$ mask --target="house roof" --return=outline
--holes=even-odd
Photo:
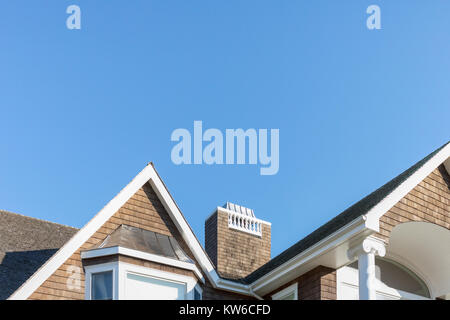
[[[183,251],[178,242],[173,236],[169,236],[158,233],[127,225],[121,225],[114,231],[100,244],[93,249],[115,247],[115,246],[136,250],[174,259],[185,262],[194,263],[184,251]]]
[[[8,299],[26,299],[65,261],[86,241],[145,183],[149,183],[152,187],[178,229],[187,245],[204,272],[214,287],[245,294],[254,295],[252,285],[265,275],[272,277],[272,271],[277,270],[281,266],[337,232],[344,227],[362,216],[368,218],[380,213],[384,214],[388,208],[403,197],[405,193],[449,157],[450,153],[450,143],[447,143],[386,184],[355,204],[315,231],[289,248],[243,279],[236,280],[219,277],[213,265],[159,175],[151,163],[146,167],[87,224],[65,243],[61,247],[56,254],[52,255],[41,267],[24,282],[19,283],[20,287]],[[122,239],[118,236],[119,240],[109,240],[113,243],[121,243]]]
[[[13,300],[21,300],[26,299],[49,277],[84,243],[116,213],[144,184],[149,183],[157,195],[162,204],[168,213],[197,262],[208,279],[214,287],[221,285],[230,287],[237,292],[248,293],[244,286],[233,283],[220,284],[221,281],[211,261],[195,236],[191,228],[156,171],[152,163],[150,163],[101,210],[81,229],[68,241],[12,294],[8,299]]]
[[[304,238],[299,241],[241,280],[242,283],[249,284],[288,261],[294,257],[359,217],[366,214],[379,203],[395,190],[404,182],[415,173],[440,151],[445,147],[450,144],[448,141],[447,143],[427,156],[393,179],[347,209],[326,223]]]
[[[6,299],[18,288],[62,246],[79,230],[75,228],[17,214],[6,211],[0,210],[0,300]]]

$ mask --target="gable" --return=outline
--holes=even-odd
[[[391,232],[395,226],[401,223],[413,221],[429,222],[441,226],[450,230],[450,176],[442,163],[438,168],[434,169],[429,175],[418,184],[405,196],[398,202],[380,218],[380,229],[378,236],[388,242]]]
[[[33,292],[29,299],[84,299],[84,280],[83,264],[81,258],[81,251],[92,249],[102,243],[105,239],[122,225],[126,225],[169,236],[175,238],[189,258],[195,261],[195,257],[187,246],[167,212],[149,183],[146,183],[86,241],[49,277]],[[126,257],[119,258],[133,264],[144,265],[143,261]],[[160,269],[164,267],[152,263],[152,266]],[[176,268],[170,268],[171,272],[178,273]],[[185,274],[186,270],[179,270],[180,273]],[[79,282],[75,283],[73,282],[79,276]]]
[[[81,264],[81,250],[90,248],[101,241],[119,225],[126,220],[126,224],[133,226],[144,226],[162,234],[164,232],[180,238],[179,242],[195,263],[195,275],[200,275],[207,286],[217,289],[244,294],[253,295],[248,286],[239,282],[228,281],[219,277],[211,261],[202,247],[153,165],[149,163],[144,169],[80,230],[7,299],[14,300],[28,299],[32,294],[34,298],[46,298],[50,296],[56,299],[82,299],[82,286],[85,280]],[[147,187],[151,187],[152,193],[148,191]],[[200,265],[201,272],[197,271]],[[157,216],[152,215],[156,212]],[[76,285],[76,289],[72,288]]]

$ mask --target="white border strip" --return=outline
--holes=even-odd
[[[157,255],[136,250],[122,247],[118,246],[113,246],[115,247],[102,248],[85,251],[81,252],[81,259],[87,259],[112,255],[123,255],[149,261],[171,266],[179,268],[193,271],[198,278],[203,283],[205,283],[205,280],[199,269],[198,269],[194,263],[185,262]]]

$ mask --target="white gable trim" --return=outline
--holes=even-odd
[[[379,219],[404,197],[433,171],[450,157],[450,143],[449,143],[408,178],[386,197],[365,214],[367,221],[367,226],[374,231],[379,232]]]
[[[84,243],[106,222],[146,183],[149,182],[180,232],[184,240],[192,252],[199,263],[202,269],[215,288],[219,278],[212,264],[189,226],[151,163],[149,164],[124,188],[92,219],[81,229],[62,247],[21,286],[7,299],[12,300],[23,300],[29,298],[34,291],[36,290]],[[232,287],[230,290],[234,291]]]

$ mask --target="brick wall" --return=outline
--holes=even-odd
[[[380,218],[380,231],[377,236],[388,242],[391,231],[397,225],[404,222],[417,221],[428,222],[450,229],[450,178],[443,165],[441,165],[430,174],[384,215]]]
[[[270,260],[271,240],[271,229],[270,225],[262,224],[262,237],[228,228],[228,214],[222,211],[218,211],[208,218],[205,224],[205,248],[210,258],[216,266],[220,275],[227,278],[235,279],[244,277],[265,263]]]
[[[297,278],[281,286],[264,297],[266,299],[271,299],[272,295],[295,283],[298,283],[298,300],[336,300],[336,270],[322,266],[319,266],[315,268]]]

